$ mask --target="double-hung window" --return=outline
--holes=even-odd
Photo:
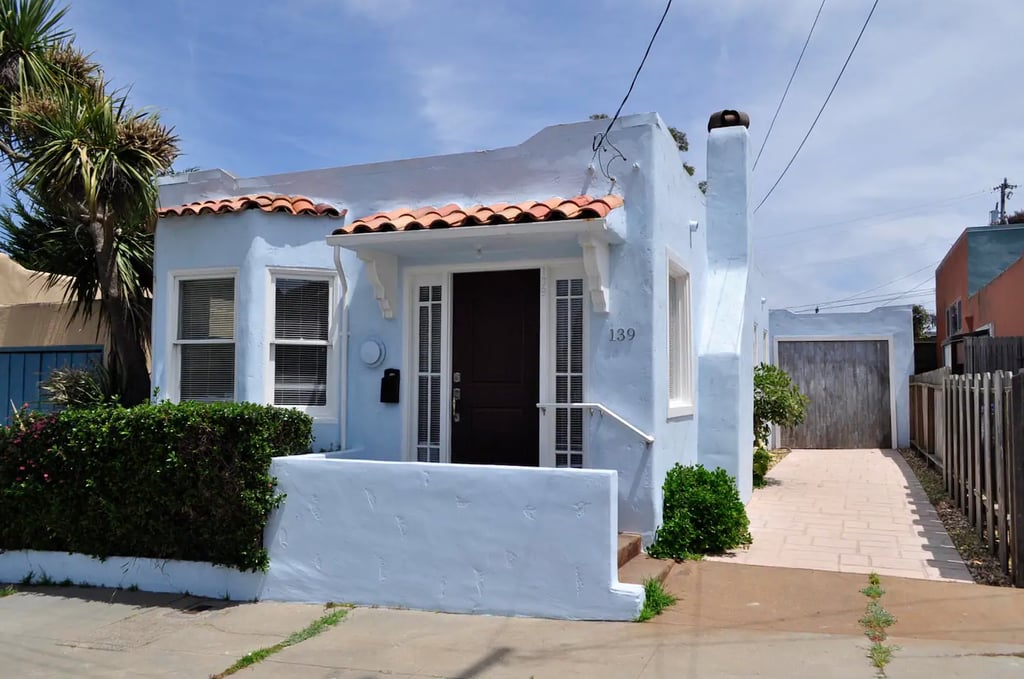
[[[211,277],[207,278],[181,278],[177,280],[177,327],[174,345],[177,373],[177,398],[181,401],[234,401],[235,395],[235,277]]]
[[[691,415],[693,411],[693,376],[691,356],[692,333],[689,276],[688,272],[677,262],[670,257],[668,279],[668,339],[668,414],[669,418]]]
[[[961,332],[962,328],[962,307],[961,300],[957,300],[954,304],[950,305],[947,309],[947,336],[955,335]]]
[[[333,277],[326,275],[306,275],[289,272],[273,273],[273,342],[271,352],[274,405],[298,407],[312,414],[327,414],[329,405],[329,387],[332,374],[331,356],[332,352],[331,337]]]

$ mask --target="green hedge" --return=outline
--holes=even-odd
[[[297,411],[252,404],[191,403],[74,409],[50,415],[25,414],[0,432],[0,550],[45,550],[79,552],[98,557],[127,556],[203,561],[248,570],[265,570],[269,562],[262,533],[270,513],[284,498],[276,492],[276,479],[269,474],[271,457],[309,451],[312,423],[309,417]]]

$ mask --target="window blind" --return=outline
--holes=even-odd
[[[184,280],[179,282],[178,332],[179,372],[179,400],[210,401],[233,401],[235,396],[234,291],[234,278],[218,278],[214,279]]]
[[[274,405],[305,406],[327,406],[330,306],[330,282],[325,280],[292,279],[280,278],[275,280]]]

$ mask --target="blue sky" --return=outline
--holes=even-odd
[[[301,0],[166,0],[149,4],[124,0],[76,0],[67,19],[82,48],[93,53],[114,85],[131,86],[134,104],[156,108],[182,139],[179,166],[220,167],[245,177],[518,144],[546,125],[580,120],[595,112],[614,113],[664,6],[661,0]],[[1024,185],[1024,93],[1018,82],[1024,59],[1018,44],[1024,4],[1010,0],[921,3],[886,0],[879,7],[832,101],[792,169],[755,218],[755,246],[772,307],[803,305],[846,297],[877,286],[880,294],[915,291],[897,302],[933,303],[931,276],[935,266],[963,227],[984,224],[996,198],[990,190],[1004,175]],[[689,159],[702,175],[707,114],[726,107],[749,111],[754,148],[759,147],[820,0],[676,0],[625,112],[655,111],[691,136]],[[753,198],[758,202],[781,172],[820,106],[871,6],[871,0],[829,0],[754,177]],[[1024,193],[1009,206],[1024,209]]]

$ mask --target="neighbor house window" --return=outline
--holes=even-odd
[[[275,275],[273,279],[274,297],[272,363],[274,405],[308,408],[325,408],[328,404],[328,390],[331,347],[330,340],[332,279],[327,277],[301,277],[290,273]]]
[[[178,384],[177,395],[180,401],[233,401],[235,397],[235,281],[233,277],[178,279],[177,330],[175,344]]]
[[[670,259],[668,281],[668,365],[669,417],[673,417],[691,414],[693,406],[693,379],[691,357],[691,346],[692,336],[689,279],[689,273],[678,263]]]
[[[754,321],[753,328],[753,336],[754,340],[753,347],[753,362],[756,367],[760,362],[759,354],[758,329],[758,324]]]
[[[962,326],[962,311],[961,300],[957,300],[954,304],[950,305],[947,309],[946,315],[947,323],[947,336],[951,336],[961,332]]]

